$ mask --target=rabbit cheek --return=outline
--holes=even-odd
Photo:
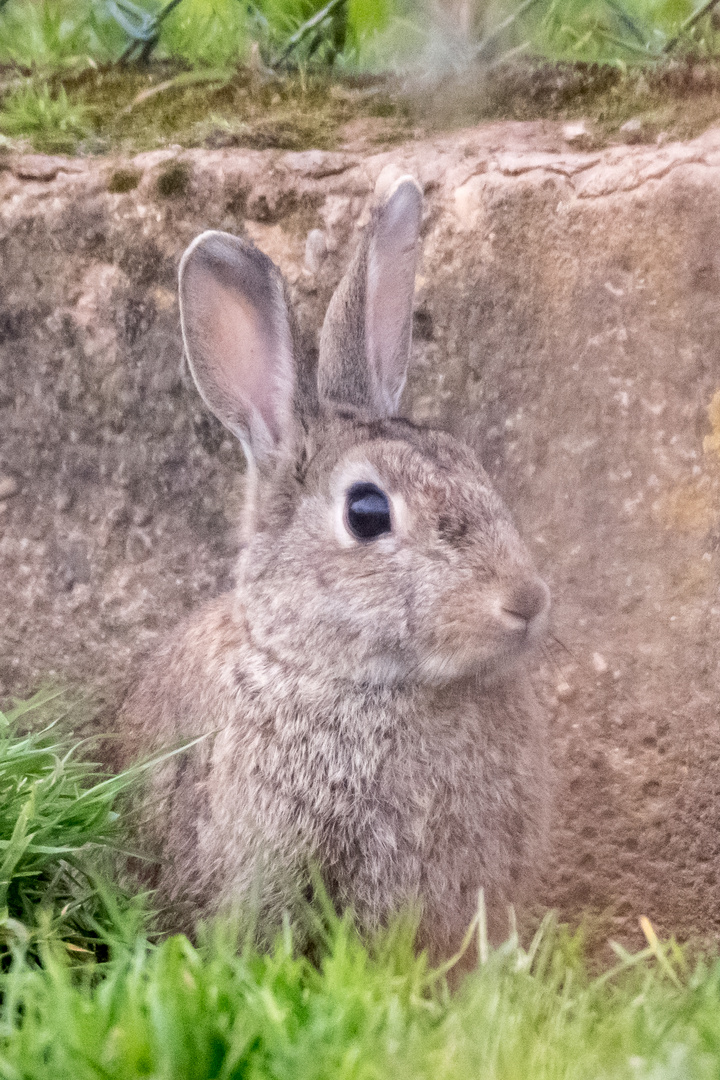
[[[423,665],[427,677],[434,681],[444,681],[475,673],[485,674],[504,667],[525,652],[536,638],[539,627],[534,625],[534,620],[512,611],[512,603],[505,594],[475,592],[467,587],[446,590],[439,600],[433,622],[434,628],[431,639],[425,643]],[[546,586],[540,582],[543,592],[537,607],[545,607]],[[537,624],[543,620],[539,614]]]

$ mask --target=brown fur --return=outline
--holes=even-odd
[[[317,863],[333,901],[353,907],[362,926],[374,927],[404,905],[422,907],[421,939],[438,958],[456,948],[476,909],[479,888],[485,888],[492,910],[522,897],[539,863],[546,831],[548,792],[545,728],[524,673],[524,660],[547,611],[547,595],[505,509],[472,451],[446,433],[422,430],[390,415],[386,402],[399,394],[398,350],[410,348],[406,324],[397,318],[397,339],[378,353],[378,371],[358,379],[341,404],[342,333],[358,327],[369,257],[392,264],[396,235],[416,237],[419,219],[408,180],[379,210],[331,310],[320,360],[320,396],[302,413],[295,381],[268,424],[284,431],[267,457],[268,434],[253,435],[253,419],[239,433],[253,462],[243,547],[234,590],[201,609],[156,653],[120,719],[135,754],[209,731],[215,734],[156,770],[151,798],[154,837],[162,858],[158,887],[179,921],[255,899],[268,926],[306,889],[308,862]],[[376,482],[392,501],[393,532],[360,544],[343,529],[342,507],[350,483]],[[412,275],[393,303],[408,318]],[[383,231],[386,206],[391,206],[402,227]],[[254,405],[249,393],[231,415],[249,415]],[[182,317],[190,322],[194,294],[190,294]],[[202,364],[211,371],[214,344]],[[201,385],[207,401],[221,397]]]

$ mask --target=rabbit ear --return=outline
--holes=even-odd
[[[321,333],[318,372],[319,394],[327,401],[352,407],[374,420],[396,414],[405,381],[410,352],[417,243],[421,221],[422,193],[417,181],[412,176],[402,176],[393,186],[381,205],[374,210],[372,221],[348,270],[331,301]]]
[[[179,268],[179,287],[182,330],[190,368],[200,393],[212,412],[239,438],[248,457],[263,461],[277,449],[291,422],[295,377],[291,330],[282,277],[270,259],[249,243],[224,232],[210,231],[201,234],[186,250]]]

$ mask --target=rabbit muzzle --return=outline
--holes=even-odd
[[[550,593],[547,585],[540,577],[533,573],[511,584],[496,583],[495,587],[453,589],[445,593],[436,611],[436,621],[433,633],[423,643],[421,669],[430,682],[444,682],[474,674],[485,675],[504,670],[522,657],[541,637],[547,623],[550,606]]]
[[[521,641],[531,641],[537,637],[546,623],[550,604],[550,595],[548,587],[542,579],[536,577],[515,587],[497,600],[496,615],[499,622],[503,624],[507,631],[518,636]]]

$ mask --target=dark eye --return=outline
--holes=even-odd
[[[346,520],[347,526],[352,535],[361,540],[370,540],[391,531],[391,523],[389,501],[385,493],[372,483],[356,483],[348,490],[346,506]]]

